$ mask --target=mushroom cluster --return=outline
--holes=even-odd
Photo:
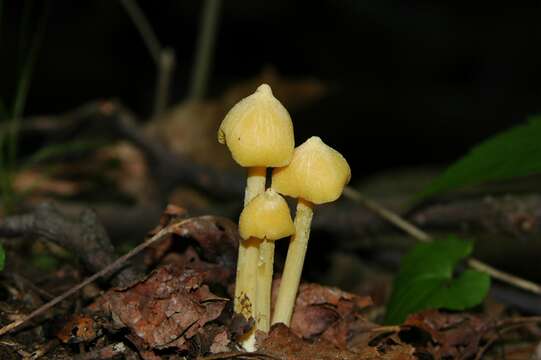
[[[239,245],[234,304],[234,311],[247,319],[254,318],[255,326],[240,342],[247,351],[255,351],[255,329],[268,332],[271,322],[271,294],[274,259],[274,241],[291,235],[285,266],[271,324],[281,322],[289,326],[299,285],[309,237],[314,205],[334,201],[340,196],[351,175],[349,165],[342,155],[327,145],[318,137],[312,137],[295,149],[293,127],[290,115],[282,104],[274,97],[270,86],[262,84],[255,93],[238,102],[226,115],[218,131],[218,142],[227,145],[235,161],[240,165],[247,168],[247,178],[243,210],[239,220],[239,231],[243,241]],[[298,199],[295,219],[293,222],[287,202],[280,194]],[[267,168],[273,168],[270,188],[266,189]]]

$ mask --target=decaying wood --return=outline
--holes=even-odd
[[[70,218],[61,213],[52,203],[42,203],[32,213],[21,215],[10,216],[0,219],[0,236],[10,238],[24,236],[30,236],[47,240],[63,247],[79,258],[89,272],[95,272],[104,268],[116,259],[114,248],[105,229],[91,209],[83,209],[76,218]],[[111,279],[114,285],[126,285],[141,276],[128,263]]]

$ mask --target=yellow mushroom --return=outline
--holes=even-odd
[[[273,272],[274,254],[274,241],[294,234],[295,228],[291,217],[289,208],[284,198],[277,193],[272,189],[267,189],[264,193],[259,195],[247,204],[240,216],[239,223],[239,231],[242,238],[247,239],[255,237],[263,240],[260,248],[260,259],[257,270],[256,318],[257,329],[268,332],[270,325],[271,292]],[[264,248],[269,251],[261,251]]]
[[[222,122],[218,131],[218,141],[227,145],[235,161],[244,167],[248,168],[247,182],[244,202],[245,206],[256,196],[265,191],[266,175],[266,168],[284,166],[290,162],[293,155],[294,145],[293,127],[290,115],[280,102],[273,96],[271,88],[267,84],[263,84],[257,88],[256,92],[237,103],[228,113]],[[247,318],[255,317],[257,273],[257,264],[259,260],[259,239],[252,237],[239,245],[234,306],[235,312],[242,314]],[[242,344],[248,350],[253,349],[256,340],[251,334]]]
[[[310,232],[314,204],[320,204],[334,201],[339,198],[345,185],[349,182],[351,175],[351,170],[346,160],[340,153],[328,146],[318,137],[312,137],[295,149],[293,158],[289,165],[285,167],[274,169],[272,177],[272,188],[284,195],[299,198],[294,222],[296,231],[290,242],[277,300],[272,320],[272,324],[280,322],[289,326],[299,285]]]

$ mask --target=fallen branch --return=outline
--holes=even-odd
[[[142,150],[159,182],[164,198],[173,187],[179,184],[188,184],[204,190],[213,195],[234,197],[242,193],[242,183],[239,174],[230,172],[226,173],[196,164],[188,159],[179,157],[145,135],[137,125],[133,114],[121,105],[110,101],[84,105],[81,110],[85,116],[93,115],[104,117],[114,124],[120,135],[129,140]],[[397,227],[403,230],[419,241],[431,241],[431,236],[407,220],[377,203],[364,197],[357,191],[349,186],[344,192],[345,196],[364,206]],[[473,258],[469,260],[469,266],[488,273],[495,278],[523,289],[541,294],[541,286],[513,275],[502,272]],[[429,225],[430,221],[436,222],[437,217],[433,214],[457,214],[457,211],[436,211],[433,208],[432,212],[418,212],[411,216],[419,222]],[[541,219],[527,215],[526,221],[513,222],[521,229],[538,229],[531,224],[538,224]],[[486,208],[480,206],[475,214],[477,221],[481,224],[487,221],[481,215]],[[502,220],[498,212],[493,221]],[[541,207],[541,200],[535,203]],[[356,216],[354,220],[358,222],[360,218]]]
[[[189,219],[168,225],[153,236],[113,262],[69,290],[43,305],[24,317],[5,326],[0,329],[0,336],[2,336],[34,318],[42,314],[57,304],[69,297],[96,280],[118,269],[128,260],[149,246],[161,240],[167,236],[178,231],[182,228],[182,225],[189,221]]]
[[[376,202],[366,198],[358,191],[350,187],[346,187],[343,194],[348,198],[361,204],[379,215],[397,227],[401,229],[419,241],[426,242],[434,240],[430,235],[396,214],[390,211]],[[505,272],[499,270],[474,258],[470,258],[467,262],[470,267],[477,270],[488,274],[492,277],[501,281],[522,289],[532,292],[536,294],[541,294],[541,286],[535,283]]]
[[[98,219],[93,211],[87,208],[82,209],[76,218],[70,218],[61,213],[56,207],[49,203],[40,204],[31,214],[9,216],[0,220],[0,237],[10,238],[24,236],[31,236],[45,239],[66,249],[78,257],[90,272],[98,271],[113,262],[116,258],[114,248],[105,229]],[[119,286],[130,283],[141,276],[132,267],[125,267],[116,274],[112,281],[114,285]]]

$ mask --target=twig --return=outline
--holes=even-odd
[[[54,339],[41,346],[36,350],[31,353],[29,357],[29,360],[36,360],[42,357],[57,346],[60,342],[58,339]]]
[[[191,100],[201,100],[205,95],[214,47],[216,28],[220,11],[221,0],[205,0],[203,9],[201,15],[201,19],[197,49],[197,53],[195,59],[191,82],[190,97]]]
[[[541,294],[541,286],[535,283],[530,281],[508,273],[504,272],[484,263],[479,260],[474,258],[470,258],[467,262],[470,267],[479,271],[486,273],[499,280],[506,283],[511,284],[517,287],[537,294]]]
[[[477,354],[475,360],[481,359],[486,351],[502,334],[514,329],[519,328],[525,325],[533,323],[541,323],[541,317],[537,316],[535,317],[519,317],[504,319],[497,322],[494,327],[496,334],[490,337],[483,346],[479,349]],[[498,329],[502,327],[504,329]]]
[[[358,191],[351,187],[346,187],[343,194],[348,198],[357,202],[363,205],[376,213],[380,216],[418,240],[424,242],[432,241],[433,239],[430,235],[396,214],[373,201],[366,198]],[[473,257],[468,260],[468,265],[473,268],[488,274],[492,277],[501,281],[522,289],[532,292],[536,294],[541,294],[541,286],[533,282],[513,275],[494,268]]]
[[[404,327],[401,325],[390,325],[388,326],[380,326],[372,328],[371,328],[367,331],[371,332],[386,333],[392,333],[390,332],[396,333],[400,332]]]
[[[154,243],[155,243],[162,239],[167,235],[171,234],[178,230],[185,223],[190,220],[189,219],[169,225],[161,230],[149,239],[139,245],[104,268],[77,285],[73,287],[61,295],[36,309],[26,316],[5,326],[0,329],[0,336],[2,336],[46,311],[70,296],[78,292],[78,291],[99,278],[113,271],[129,259]]]
[[[175,55],[173,49],[169,48],[164,48],[159,41],[147,18],[135,0],[121,0],[121,3],[139,32],[157,68],[158,72],[154,105],[153,116],[159,116],[167,106],[168,102],[170,85],[175,62]]]
[[[404,231],[416,239],[422,242],[429,242],[432,240],[429,234],[425,232],[393,212],[374,201],[366,198],[358,191],[349,186],[344,189],[344,196],[361,204]]]

